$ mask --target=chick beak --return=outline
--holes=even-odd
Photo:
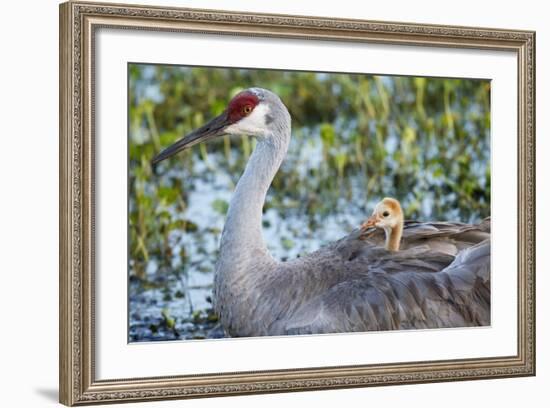
[[[361,229],[366,230],[370,228],[375,228],[378,221],[378,220],[377,216],[373,214],[373,215],[366,220],[361,226]]]

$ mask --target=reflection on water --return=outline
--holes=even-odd
[[[268,71],[272,89],[277,86],[293,117],[293,135],[288,155],[267,196],[263,219],[264,238],[274,257],[284,260],[310,252],[347,234],[364,220],[383,196],[394,196],[401,200],[407,218],[452,220],[474,222],[490,214],[489,88],[486,82],[431,79],[423,82],[413,78],[370,77],[328,74],[308,76],[304,73],[287,74]],[[130,112],[130,236],[129,341],[213,338],[224,336],[211,307],[211,292],[220,236],[231,194],[255,143],[247,138],[226,138],[216,143],[198,146],[164,163],[153,173],[148,163],[155,153],[218,112],[195,110],[178,100],[191,91],[182,84],[207,78],[211,83],[219,79],[217,70],[137,66],[131,73],[130,91],[133,96]],[[324,84],[319,93],[328,87],[327,95],[342,95],[350,102],[330,121],[323,117],[335,108],[300,99],[301,86],[316,86]],[[255,83],[266,74],[262,71],[240,70],[242,76]],[[223,109],[226,99],[205,94],[200,96]],[[302,81],[287,89],[282,86],[300,77]],[[178,108],[180,120],[189,121],[175,126]],[[316,115],[322,120],[304,120]],[[350,76],[356,86],[349,87]]]

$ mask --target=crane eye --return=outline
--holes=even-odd
[[[389,212],[388,211],[384,211],[382,215],[385,217],[388,217],[389,216]]]
[[[252,111],[252,106],[248,105],[245,105],[243,108],[243,114],[247,115],[251,113]]]

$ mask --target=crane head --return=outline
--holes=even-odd
[[[266,134],[266,130],[273,120],[271,113],[271,108],[274,100],[284,107],[276,95],[269,91],[259,88],[249,88],[239,93],[232,98],[224,112],[190,133],[162,151],[152,159],[153,166],[179,152],[189,148],[196,144],[228,134],[242,134],[259,137]],[[278,105],[276,109],[281,109]],[[288,113],[285,107],[284,111]]]
[[[387,228],[393,228],[403,223],[404,217],[399,201],[393,198],[386,197],[376,205],[372,214],[362,226],[362,228],[367,228],[374,227],[386,229]]]

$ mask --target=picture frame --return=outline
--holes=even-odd
[[[527,376],[535,374],[535,33],[530,31],[355,20],[116,4],[107,4],[72,1],[60,5],[60,262],[59,344],[60,364],[60,402],[66,405],[170,399],[418,383]],[[517,62],[517,167],[517,352],[510,355],[372,364],[353,364],[245,371],[238,370],[218,372],[124,378],[97,378],[96,318],[97,282],[96,219],[97,165],[96,138],[96,38],[100,29],[154,33],[199,33],[203,35],[227,35],[245,38],[293,39],[306,41],[324,41],[336,44],[373,44],[385,46],[440,48],[458,52],[462,50],[492,51],[513,53]]]

